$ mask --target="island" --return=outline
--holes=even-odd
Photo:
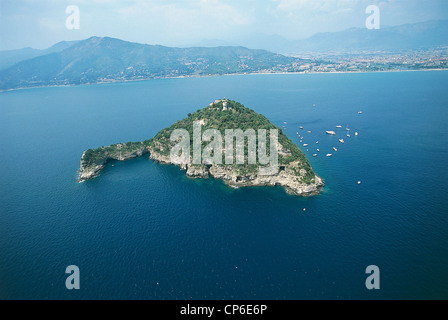
[[[273,124],[264,116],[235,101],[227,99],[220,99],[176,122],[171,126],[160,131],[152,138],[144,141],[121,143],[95,149],[89,149],[83,152],[80,163],[78,183],[97,177],[108,162],[113,160],[122,161],[149,154],[149,159],[164,164],[176,165],[185,170],[188,177],[195,178],[206,178],[211,176],[224,181],[224,183],[233,188],[253,186],[282,186],[290,195],[309,196],[319,194],[325,184],[323,179],[316,175],[304,154],[284,133],[281,129]],[[194,144],[193,139],[195,127],[199,123],[201,127],[201,133],[210,129],[224,137],[228,129],[245,131],[254,129],[260,132],[276,132],[276,149],[271,149],[271,134],[266,138],[267,152],[271,154],[275,151],[277,164],[274,171],[268,174],[263,171],[268,165],[257,158],[255,163],[249,161],[249,139],[244,139],[244,162],[234,161],[231,165],[224,161],[225,155],[222,155],[223,163],[197,163],[191,160],[195,157],[193,147],[186,157],[189,161],[181,162],[173,159],[170,153],[172,149],[179,142],[171,136],[175,130],[183,130]],[[200,151],[204,152],[216,138],[200,142]],[[237,154],[236,145],[232,140],[233,151]],[[257,140],[256,145],[258,151],[261,143]]]

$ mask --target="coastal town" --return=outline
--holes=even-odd
[[[351,54],[347,54],[342,52],[322,53],[310,52],[294,57],[305,59],[309,59],[309,62],[293,65],[299,71],[307,73],[318,72],[362,72],[385,71],[425,70],[448,69],[448,46],[430,50],[418,50],[402,52],[390,52],[384,51],[370,52],[360,52]]]

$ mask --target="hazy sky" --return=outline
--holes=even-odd
[[[0,0],[0,50],[21,48],[23,47],[46,48],[59,41],[84,39],[94,35],[115,37],[125,40],[151,44],[176,45],[194,44],[204,39],[218,39],[229,40],[256,33],[277,34],[292,40],[308,37],[317,32],[338,31],[353,27],[364,27],[368,14],[364,13],[368,5],[377,5],[380,9],[382,27],[438,19],[448,19],[448,0]],[[65,22],[68,16],[65,8],[70,5],[77,5],[80,11],[80,30],[67,30]]]

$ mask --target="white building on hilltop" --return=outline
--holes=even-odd
[[[212,107],[212,106],[221,102],[222,102],[223,110],[228,110],[227,106],[228,104],[227,100],[225,97],[224,99],[220,99],[216,100],[208,105],[211,107]]]

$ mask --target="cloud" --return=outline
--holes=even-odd
[[[309,13],[310,12],[321,12],[331,13],[337,11],[348,9],[352,9],[362,3],[366,3],[366,0],[271,0],[275,3],[277,3],[277,9],[281,11],[296,12],[300,11]],[[374,0],[369,2],[375,2]]]
[[[119,9],[118,10],[123,19],[132,18],[137,18],[145,16],[154,18],[155,13],[159,19],[165,18],[167,22],[177,22],[194,23],[198,21],[209,22],[217,22],[229,26],[250,24],[253,20],[248,14],[227,3],[224,3],[218,0],[205,0],[183,1],[163,1],[157,0],[149,1],[135,0],[129,5]]]
[[[169,45],[178,45],[196,43],[204,39],[219,39],[228,40],[260,33],[277,34],[292,39],[308,37],[317,32],[337,31],[353,27],[364,27],[366,18],[365,9],[370,4],[378,5],[381,10],[381,22],[385,25],[395,25],[435,19],[446,19],[448,10],[448,1],[443,0],[300,0],[111,0],[0,0],[0,49],[32,46],[42,48],[61,40],[80,39],[94,35],[114,37],[137,42],[154,43]],[[81,16],[81,29],[76,31],[65,29],[66,14],[65,9],[68,5],[79,5]]]
[[[125,25],[135,30],[135,33],[142,34],[146,29],[146,41],[150,43],[161,43],[165,44],[194,42],[205,38],[214,37],[227,33],[236,32],[239,28],[251,25],[255,20],[248,11],[241,10],[228,2],[217,0],[167,1],[155,0],[151,1],[135,0],[126,2],[126,6],[117,7],[115,13],[120,25]]]

